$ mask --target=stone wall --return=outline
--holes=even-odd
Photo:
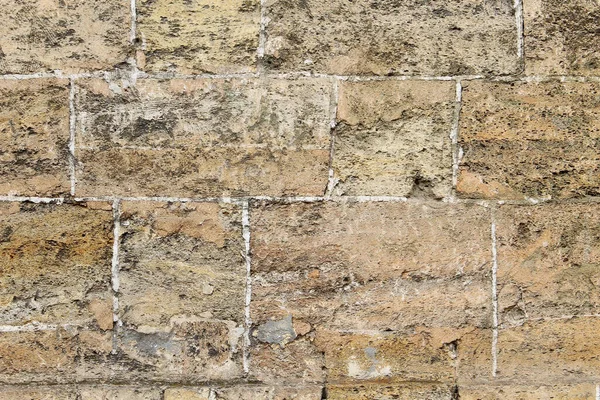
[[[0,398],[4,400],[193,400],[248,399],[266,400],[371,399],[600,399],[600,159],[600,4],[595,0],[327,0],[0,0]]]

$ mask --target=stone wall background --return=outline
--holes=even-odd
[[[10,400],[391,399],[595,399],[600,397],[600,215],[599,210],[600,160],[600,4],[594,0],[429,0],[331,0],[323,3],[315,0],[0,0],[0,398]]]

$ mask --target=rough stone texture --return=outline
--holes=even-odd
[[[35,321],[40,322],[85,325],[107,329],[112,329],[112,297],[110,291],[110,276],[113,238],[112,231],[112,209],[109,203],[93,202],[69,204],[44,204],[0,202],[0,317],[4,325],[22,325]]]
[[[0,389],[0,397],[4,400],[76,400],[77,396],[77,392],[75,388],[61,387],[36,387],[32,388],[22,387],[7,387]]]
[[[600,204],[550,204],[535,207],[527,206],[502,206],[496,217],[498,248],[498,285],[500,316],[500,323],[506,325],[523,323],[526,319],[547,318],[556,318],[575,315],[600,314],[600,294],[597,289],[600,278],[598,266],[600,262]]]
[[[0,382],[5,383],[53,382],[60,383],[74,382],[78,379],[88,379],[99,376],[94,370],[94,363],[99,354],[108,354],[111,349],[111,333],[98,333],[93,331],[79,330],[69,326],[65,329],[61,328],[54,330],[15,332],[0,332]],[[107,369],[103,368],[102,373],[106,375]]]
[[[267,204],[253,209],[251,216],[252,234],[251,238],[253,283],[251,310],[254,323],[260,325],[272,319],[278,320],[292,314],[294,331],[310,330],[316,326],[339,329],[412,331],[417,326],[437,327],[490,326],[491,245],[489,209],[470,205],[447,205],[433,202],[426,204],[394,203],[322,203],[285,205]],[[444,312],[440,313],[440,304],[444,304]]]
[[[577,317],[569,319],[559,319],[528,322],[518,327],[500,330],[498,340],[498,377],[543,383],[551,383],[579,381],[583,382],[588,381],[597,382],[599,377],[600,357],[600,340],[597,333],[600,328],[600,319],[596,317]]]
[[[163,0],[137,0],[137,28],[141,43],[141,49],[138,53],[138,62],[143,70],[156,72],[163,71],[176,71],[182,73],[197,73],[208,72],[217,73],[240,72],[251,72],[255,70],[255,58],[259,40],[260,10],[259,0],[229,0],[216,2],[207,0],[195,1]]]
[[[570,197],[598,196],[600,187],[599,151],[600,125],[599,121],[600,103],[598,83],[554,82],[537,83],[533,82],[494,83],[474,81],[464,83],[459,139],[465,154],[461,164],[457,190],[461,197],[519,199],[531,197],[572,198]]]
[[[100,387],[96,388],[86,388],[80,391],[80,396],[81,400],[162,400],[161,391],[158,389],[123,388],[107,388]]]
[[[267,387],[263,386],[236,386],[238,387],[218,388],[214,390],[216,400],[321,400],[322,388],[319,386],[308,386],[308,387],[294,386],[296,387],[282,386]]]
[[[493,386],[466,386],[460,388],[460,399],[469,400],[499,400],[508,399],[531,400],[547,399],[568,400],[595,400],[596,386],[595,384],[554,385],[550,383],[546,385],[524,385],[512,384]]]
[[[597,75],[600,71],[600,54],[597,50],[600,45],[600,35],[597,29],[597,23],[600,16],[600,10],[596,2],[584,0],[576,0],[567,2],[556,0],[527,0],[523,2],[525,36],[524,49],[526,60],[526,74],[574,75]]]
[[[132,359],[155,368],[158,374],[204,374],[208,376],[239,373],[237,364],[240,339],[243,333],[244,311],[244,296],[246,273],[245,263],[241,255],[244,248],[241,232],[241,211],[239,206],[213,203],[182,203],[124,202],[122,206],[120,246],[120,285],[119,292],[121,319],[127,328],[121,335],[124,352]]]
[[[452,127],[455,96],[455,84],[451,82],[417,81],[367,82],[343,82],[340,87],[337,114],[339,125],[335,132],[335,151],[333,161],[335,177],[339,182],[335,190],[335,194],[362,195],[380,195],[426,197],[443,197],[450,194],[452,171],[452,160],[450,134]]]
[[[78,194],[91,195],[118,194],[122,195],[219,196],[258,194],[265,195],[322,195],[327,184],[329,156],[329,137],[331,82],[326,79],[301,79],[289,81],[277,79],[211,79],[161,81],[146,79],[138,81],[135,87],[121,88],[99,80],[82,81],[77,98],[78,119],[77,128]]]
[[[33,79],[31,80],[0,80],[0,195],[42,196],[49,195],[58,195],[68,193],[70,189],[68,148],[69,136],[69,95],[68,80],[59,79]]]
[[[377,75],[402,74],[462,75],[467,74],[503,74],[516,72],[518,68],[516,26],[512,2],[501,0],[488,1],[474,0],[451,2],[440,0],[421,2],[412,0],[401,2],[386,0],[379,2],[358,1],[346,2],[339,0],[324,2],[313,0],[298,2],[287,0],[271,0],[266,3],[266,15],[268,19],[265,52],[266,63],[272,68],[280,70],[303,70],[339,74],[373,74]]]
[[[66,72],[77,72],[87,70],[109,69],[126,61],[130,52],[129,37],[131,18],[129,0],[71,0],[67,1],[49,0],[0,0],[0,7],[3,11],[0,21],[0,35],[2,39],[0,46],[0,73],[22,74],[58,70]]]
[[[456,390],[454,386],[439,384],[415,383],[396,383],[377,382],[377,383],[337,385],[327,385],[327,399],[336,400],[370,400],[374,399],[383,400],[412,400],[417,399],[440,400],[453,400]]]
[[[210,396],[211,392],[210,388],[188,389],[190,388],[172,388],[164,390],[164,400],[210,400]]]

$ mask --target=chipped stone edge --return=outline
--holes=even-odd
[[[250,354],[250,333],[252,322],[250,313],[251,293],[252,288],[251,265],[250,234],[251,236],[250,225],[250,208],[249,201],[245,200],[242,204],[242,233],[244,241],[244,256],[246,271],[246,284],[245,295],[244,318],[244,334],[242,350],[243,348],[243,369],[246,374],[249,374]]]

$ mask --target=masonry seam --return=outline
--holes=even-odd
[[[111,284],[113,299],[113,345],[112,352],[114,355],[117,351],[117,339],[118,329],[122,324],[118,315],[119,309],[119,302],[118,295],[120,287],[119,266],[120,234],[121,200],[115,199],[112,205],[114,226],[113,227],[113,251],[111,263]]]
[[[250,237],[251,233],[250,228],[250,210],[249,201],[245,200],[242,204],[242,233],[244,241],[244,258],[246,270],[246,285],[245,294],[244,317],[243,359],[243,368],[245,373],[249,374],[249,368],[250,356],[249,352],[250,344],[250,331],[252,323],[250,312],[251,294],[252,289],[251,270],[251,258]]]
[[[333,166],[335,151],[335,129],[337,125],[337,115],[339,100],[339,80],[334,78],[332,88],[332,93],[330,111],[330,138],[329,161],[328,182],[325,193],[325,198],[328,199],[333,195],[333,191],[337,183]]]
[[[69,82],[69,157],[70,192],[71,196],[75,195],[76,186],[75,165],[76,167],[75,150],[75,138],[76,124],[75,101],[75,91],[76,91],[74,79],[70,77]]]
[[[492,257],[492,304],[493,320],[492,343],[492,376],[495,378],[497,374],[497,361],[498,351],[497,347],[498,343],[498,306],[497,283],[497,273],[498,267],[497,246],[495,211],[493,208],[490,210],[491,222]]]
[[[516,24],[517,26],[517,55],[523,66],[524,58],[524,30],[523,9],[523,5],[522,0],[515,0],[514,4]]]
[[[460,119],[460,115],[462,107],[462,82],[459,80],[456,81],[456,89],[454,113],[452,126],[450,135],[452,156],[452,178],[451,197],[456,197],[456,190],[458,175],[458,171],[461,155],[461,150],[458,144],[459,127]]]

